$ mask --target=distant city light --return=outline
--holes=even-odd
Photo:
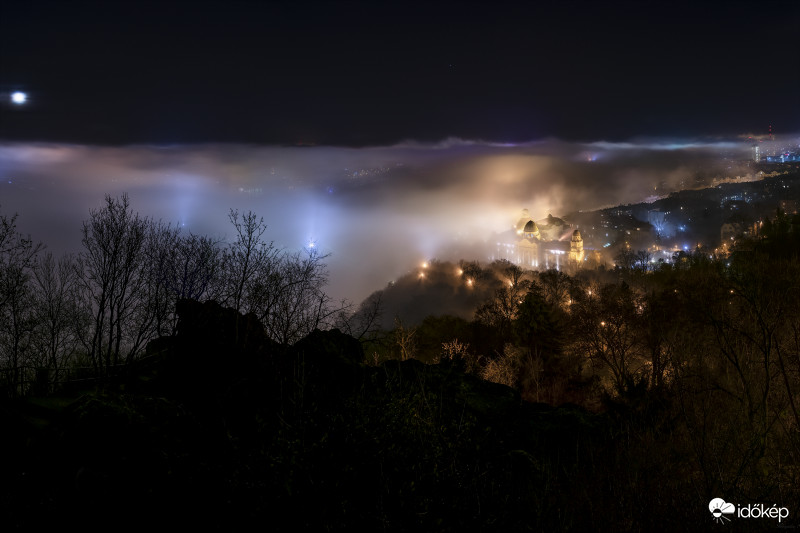
[[[11,94],[11,100],[14,104],[21,105],[27,102],[27,94],[23,92],[18,91]]]

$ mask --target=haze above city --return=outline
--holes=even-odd
[[[678,189],[697,176],[727,178],[751,174],[752,145],[770,134],[791,144],[800,123],[800,76],[796,68],[796,37],[800,32],[800,7],[795,3],[552,3],[352,3],[256,4],[244,2],[164,3],[27,2],[4,6],[0,23],[0,207],[3,213],[19,213],[19,228],[58,253],[79,247],[81,221],[109,195],[130,194],[133,209],[196,232],[226,237],[228,209],[251,209],[263,217],[276,244],[290,249],[314,244],[330,254],[332,295],[359,300],[424,259],[486,258],[493,235],[507,230],[524,207],[536,218],[641,201]]]

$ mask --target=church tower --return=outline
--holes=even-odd
[[[569,260],[571,264],[579,265],[583,262],[584,256],[583,241],[580,232],[576,229],[573,233],[571,239],[570,245]]]

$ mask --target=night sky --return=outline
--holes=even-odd
[[[102,144],[226,142],[291,145],[304,144],[350,146],[388,145],[407,140],[435,141],[451,137],[502,142],[518,142],[550,137],[573,141],[621,140],[642,136],[697,137],[765,133],[770,124],[776,132],[797,132],[800,118],[800,2],[586,2],[370,2],[42,2],[4,2],[0,16],[0,140]],[[9,103],[10,93],[25,90],[30,100],[21,107]]]

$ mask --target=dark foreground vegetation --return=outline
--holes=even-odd
[[[43,327],[41,267],[11,268],[33,245],[8,231],[4,249],[2,347],[5,372],[1,416],[0,498],[4,529],[127,529],[158,528],[429,531],[642,531],[773,530],[778,519],[733,517],[726,525],[715,523],[708,507],[710,499],[788,508],[781,526],[800,526],[800,404],[800,260],[800,222],[779,212],[759,238],[722,259],[702,250],[676,256],[673,264],[632,263],[613,270],[532,273],[507,263],[458,265],[466,291],[486,285],[472,319],[434,315],[415,325],[398,322],[392,331],[375,328],[381,300],[377,293],[352,314],[331,304],[320,290],[325,271],[316,256],[285,255],[259,240],[263,228],[254,217],[231,215],[238,238],[210,263],[197,262],[197,250],[185,256],[196,277],[163,275],[162,293],[143,289],[154,272],[174,272],[151,260],[132,263],[129,274],[106,286],[95,286],[84,256],[72,265],[74,288],[52,301],[70,302],[63,329]],[[111,228],[128,206],[110,201],[93,219]],[[200,298],[184,298],[174,281],[206,279]],[[433,264],[425,279],[435,284],[439,269],[451,277],[457,265]],[[120,280],[144,276],[134,293],[119,292]],[[99,266],[112,245],[93,246]],[[35,359],[47,345],[57,357]],[[70,379],[52,379],[64,368],[73,372]],[[149,309],[154,301],[164,304],[161,316]],[[208,274],[209,263],[226,274]],[[86,376],[76,372],[87,361]]]
[[[652,423],[661,417],[657,403],[635,411],[621,404],[612,412],[597,416],[575,406],[553,407],[521,401],[514,389],[466,375],[454,364],[425,365],[413,360],[365,367],[359,342],[337,331],[315,332],[288,349],[269,341],[256,319],[212,303],[180,302],[178,336],[153,343],[148,361],[101,387],[73,391],[73,395],[5,402],[2,413],[3,439],[2,495],[6,526],[37,530],[72,526],[117,529],[148,527],[212,527],[233,531],[259,525],[271,529],[429,531],[476,530],[651,530],[708,518],[692,492],[683,493],[689,466],[670,451],[668,422]]]

